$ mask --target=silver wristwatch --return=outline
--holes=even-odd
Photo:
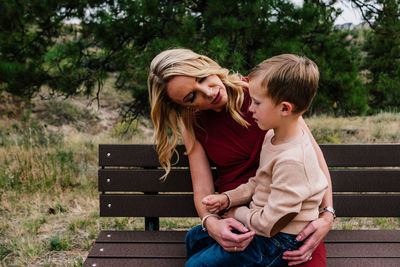
[[[334,207],[327,206],[326,207],[320,208],[319,211],[320,214],[325,212],[329,212],[333,214],[335,220],[336,217],[336,214],[334,209],[332,208]]]

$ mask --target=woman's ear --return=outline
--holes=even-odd
[[[294,105],[291,103],[286,101],[282,101],[280,105],[281,105],[281,110],[280,108],[281,116],[286,116],[291,115],[294,108]]]

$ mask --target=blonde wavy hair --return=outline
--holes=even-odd
[[[196,53],[188,49],[177,48],[163,51],[154,58],[151,63],[148,79],[149,98],[151,107],[151,116],[154,127],[154,138],[160,163],[166,172],[160,179],[165,179],[169,173],[171,168],[171,158],[174,153],[178,155],[176,149],[181,134],[179,128],[180,123],[183,123],[188,133],[191,143],[187,152],[190,153],[195,141],[195,137],[193,125],[194,121],[194,110],[189,108],[184,107],[172,101],[167,94],[167,84],[174,76],[181,75],[200,78],[215,74],[219,77],[226,87],[228,98],[225,111],[229,112],[233,119],[241,125],[247,128],[248,124],[243,118],[240,112],[244,99],[243,87],[249,86],[243,81],[238,73],[230,73],[228,69],[223,68],[210,58]]]

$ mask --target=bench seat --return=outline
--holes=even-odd
[[[161,266],[184,266],[185,258],[185,246],[184,242],[186,231],[102,231],[91,249],[87,260],[84,266]],[[327,266],[400,266],[400,231],[394,230],[331,230],[324,240],[327,251]]]

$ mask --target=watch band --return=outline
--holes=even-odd
[[[336,217],[336,214],[334,209],[332,208],[334,207],[327,206],[326,207],[320,208],[319,211],[320,214],[325,212],[329,212],[333,214],[335,220]]]

